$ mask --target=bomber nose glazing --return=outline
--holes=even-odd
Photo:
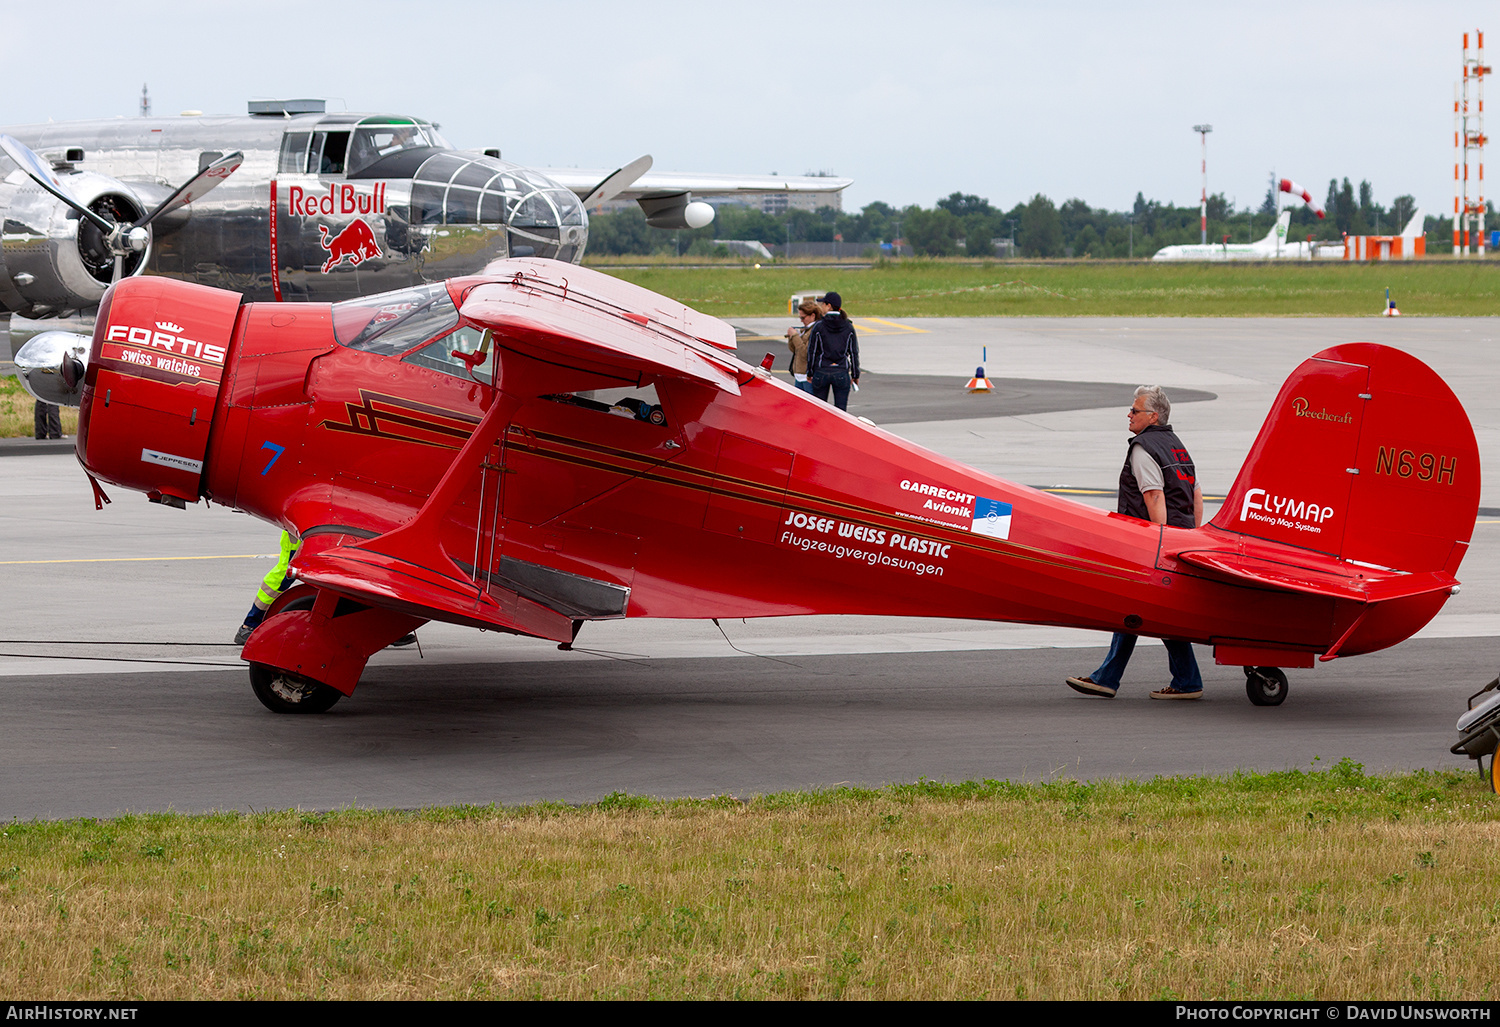
[[[509,256],[538,256],[576,263],[582,256],[588,235],[587,216],[576,194],[536,172],[492,157],[456,151],[440,151],[428,158],[413,175],[411,201],[412,223],[424,226],[505,226]]]

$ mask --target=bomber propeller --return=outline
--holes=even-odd
[[[13,137],[0,133],[0,149],[43,189],[76,211],[91,227],[99,232],[103,248],[113,257],[114,264],[111,282],[118,282],[122,277],[127,256],[144,252],[150,241],[149,225],[157,218],[206,194],[234,172],[243,162],[243,154],[237,151],[220,158],[207,166],[146,215],[132,222],[125,221],[127,213],[121,205],[104,198],[90,207],[80,202],[35,152]]]

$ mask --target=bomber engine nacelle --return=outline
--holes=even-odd
[[[45,192],[23,176],[13,173],[9,180],[0,181],[0,206],[5,222],[5,245],[0,254],[0,309],[32,317],[96,306],[113,279],[115,257],[102,230],[64,202]],[[81,205],[111,221],[128,225],[140,220],[149,209],[136,192],[116,179],[90,172],[58,172],[58,177]],[[151,251],[151,234],[148,226],[123,259],[122,277],[138,274],[145,266]]]
[[[165,278],[145,277],[122,280],[107,292],[99,309],[82,390],[76,452],[82,466],[94,478],[148,494],[152,500],[178,506],[201,497],[209,435],[241,309],[240,295]]]
[[[703,201],[694,201],[688,191],[664,196],[642,197],[637,201],[645,214],[648,226],[661,229],[699,229],[711,223],[715,215],[713,206]]]

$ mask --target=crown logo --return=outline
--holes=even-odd
[[[163,322],[156,322],[156,327],[164,331],[172,333],[180,333],[184,329],[180,326],[168,320]]]

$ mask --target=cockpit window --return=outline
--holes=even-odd
[[[354,130],[348,153],[347,173],[354,174],[375,161],[401,151],[418,148],[445,147],[446,144],[430,125],[410,119],[366,119]]]
[[[468,324],[403,357],[403,362],[411,363],[461,378],[478,380],[487,384],[492,381],[494,362],[497,356],[497,349],[493,346],[482,362],[477,363],[471,375],[468,364],[454,355],[455,351],[473,355],[478,349],[483,339],[483,331]]]
[[[337,342],[350,348],[387,355],[403,353],[422,343],[448,333],[458,324],[459,314],[444,284],[435,284],[408,290],[342,302],[333,306],[334,333]]]
[[[311,146],[308,156],[307,173],[328,175],[345,173],[346,154],[350,136],[349,131],[318,131],[313,134]]]

